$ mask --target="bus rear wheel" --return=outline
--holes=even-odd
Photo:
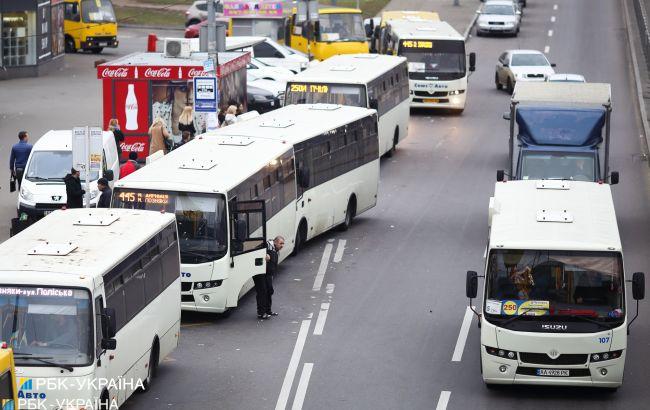
[[[356,213],[356,200],[354,196],[349,199],[344,220],[339,226],[339,231],[347,231],[351,226]]]
[[[157,375],[157,371],[159,363],[159,344],[156,338],[153,343],[151,348],[149,361],[148,368],[148,374],[147,378],[143,382],[142,391],[147,392],[151,389],[152,381]]]
[[[301,250],[306,239],[307,233],[306,221],[302,220],[296,233],[294,244],[294,248],[290,256],[296,256]]]

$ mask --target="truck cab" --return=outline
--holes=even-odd
[[[64,20],[65,44],[66,52],[75,52],[78,50],[87,50],[93,53],[100,53],[106,47],[115,48],[118,46],[116,17],[111,0],[66,0],[64,10]]]

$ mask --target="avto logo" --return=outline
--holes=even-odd
[[[46,399],[46,393],[33,392],[33,380],[30,378],[18,378],[18,386],[19,390],[17,396],[20,399]]]

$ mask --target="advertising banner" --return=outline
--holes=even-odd
[[[229,17],[282,17],[283,11],[282,2],[274,1],[225,1],[224,4],[224,16]]]

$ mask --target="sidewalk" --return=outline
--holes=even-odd
[[[403,10],[426,11],[433,11],[439,13],[441,20],[446,21],[460,33],[466,35],[466,31],[473,22],[476,16],[476,11],[480,5],[479,0],[459,0],[460,6],[453,6],[453,0],[392,0],[383,10]]]

